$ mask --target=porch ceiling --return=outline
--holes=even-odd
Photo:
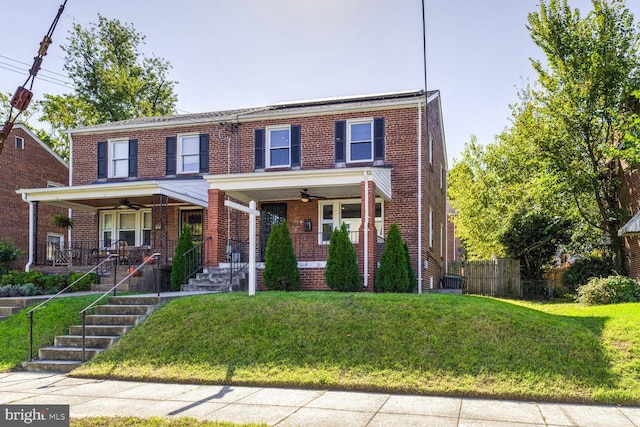
[[[344,168],[323,170],[299,171],[259,172],[255,173],[220,175],[208,175],[204,177],[210,187],[222,190],[230,197],[247,203],[252,200],[260,202],[271,201],[294,200],[300,199],[301,192],[306,189],[309,195],[327,199],[348,198],[361,198],[361,182],[367,177],[369,181],[375,183],[376,195],[387,200],[391,200],[391,168],[365,168]]]
[[[618,232],[618,236],[636,236],[640,235],[640,212],[639,212],[631,218]]]
[[[110,208],[116,208],[120,200],[124,198],[135,204],[151,207],[153,203],[153,194],[159,194],[167,196],[170,204],[190,204],[204,207],[208,207],[208,184],[203,180],[142,181],[133,181],[61,187],[22,189],[16,191],[27,202],[39,202],[50,205],[90,212],[95,212],[99,209]]]

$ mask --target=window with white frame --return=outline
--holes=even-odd
[[[200,138],[198,134],[191,135],[180,135],[178,139],[178,173],[198,173],[200,169]]]
[[[344,222],[350,235],[350,240],[354,243],[358,243],[358,233],[362,220],[361,202],[358,198],[351,200],[319,201],[319,222],[321,225],[321,232],[319,236],[320,243],[329,243],[333,230],[340,227]],[[370,213],[370,215],[376,215],[374,220],[377,236],[383,236],[383,204],[381,200],[376,200],[375,207],[375,211]]]
[[[110,161],[109,164],[109,177],[116,178],[129,176],[129,140],[114,140],[109,142]]]
[[[362,119],[360,120],[351,120],[347,122],[347,158],[349,162],[354,162],[373,161],[373,119]]]
[[[432,165],[433,163],[433,136],[431,132],[429,132],[428,135],[428,145],[429,143],[428,152],[428,156],[429,164]]]
[[[267,130],[266,142],[267,146],[267,167],[286,167],[291,165],[291,127],[287,125],[283,126],[268,127]]]
[[[431,207],[429,207],[429,247],[433,249],[434,243],[434,232],[433,225],[434,227],[433,220],[433,211]]]
[[[64,236],[61,234],[47,233],[47,239],[46,256],[49,261],[53,260],[55,256],[55,252],[60,249],[64,247]]]
[[[440,257],[443,258],[444,256],[444,238],[445,234],[444,229],[444,224],[440,223]]]
[[[24,138],[16,136],[15,139],[15,148],[19,150],[24,150]]]
[[[118,211],[108,211],[101,214],[100,226],[101,248],[108,249],[116,249],[119,242],[126,242],[126,246],[150,246],[151,242],[152,222],[152,212],[149,210],[143,210],[137,211],[127,210],[122,212]]]

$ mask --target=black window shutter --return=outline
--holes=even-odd
[[[335,162],[346,162],[346,152],[345,148],[346,140],[346,121],[335,121]]]
[[[129,170],[128,177],[137,177],[137,165],[138,143],[138,139],[129,139],[129,159],[128,157],[129,164]]]
[[[199,172],[202,173],[207,173],[209,166],[208,162],[209,144],[209,134],[200,134],[199,143],[199,161],[200,165]]]
[[[298,124],[294,126],[291,126],[291,166],[301,166],[301,128]]]
[[[374,160],[384,160],[385,142],[385,127],[384,118],[374,118]]]
[[[99,141],[97,147],[97,177],[98,179],[107,177],[107,141]]]
[[[264,169],[265,165],[264,153],[265,135],[265,129],[255,129],[254,134],[254,165],[255,169]]]
[[[166,139],[166,175],[176,175],[176,152],[177,136],[167,136]]]

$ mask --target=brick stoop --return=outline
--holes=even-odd
[[[178,296],[134,296],[109,297],[107,305],[100,305],[95,308],[95,314],[86,316],[85,334],[85,355],[87,361],[91,359],[116,343],[118,339],[135,326],[141,323],[159,306]],[[23,368],[30,371],[45,371],[68,372],[83,364],[82,345],[82,325],[74,325],[69,328],[69,334],[55,337],[54,346],[39,349],[37,359],[23,363]]]
[[[248,287],[248,272],[244,270],[237,274],[230,283],[230,269],[225,267],[211,268],[204,268],[203,273],[197,273],[196,277],[189,279],[188,284],[180,286],[182,291],[199,291],[216,292],[220,293],[225,292],[247,291]]]

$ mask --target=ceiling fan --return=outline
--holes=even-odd
[[[115,206],[115,210],[121,207],[125,207],[136,210],[139,210],[144,205],[141,205],[133,203],[126,198],[124,198],[119,200],[118,205]]]
[[[308,192],[307,194],[308,189],[303,189],[300,194],[300,199],[303,203],[307,203],[308,202],[312,199],[324,199],[327,198],[322,196],[318,196],[310,195]]]

